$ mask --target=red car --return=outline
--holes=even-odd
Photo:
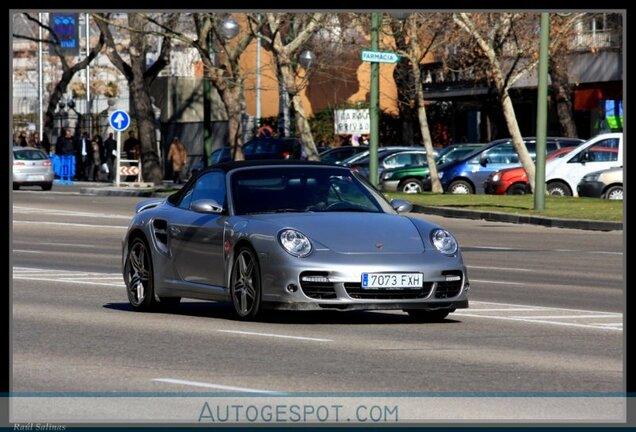
[[[486,194],[526,194],[528,178],[526,173],[523,167],[516,167],[498,171],[491,174],[484,184]],[[551,153],[547,156],[546,161],[558,158],[563,156],[577,147],[563,147]]]

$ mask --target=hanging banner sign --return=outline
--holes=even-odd
[[[57,37],[60,43],[59,47],[63,55],[68,56],[79,56],[79,50],[80,46],[79,39],[79,13],[50,13],[49,20],[50,26]],[[56,38],[51,34],[50,39],[55,42]],[[51,53],[55,52],[53,47],[50,47]]]

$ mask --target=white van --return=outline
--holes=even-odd
[[[577,196],[577,185],[585,175],[591,172],[623,166],[623,133],[603,133],[585,142],[563,157],[546,162],[546,192],[552,195]]]

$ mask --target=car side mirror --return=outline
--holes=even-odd
[[[479,159],[479,163],[482,167],[486,167],[488,163],[489,162],[487,157],[483,156]]]
[[[395,210],[399,213],[406,213],[412,211],[413,207],[413,206],[409,201],[401,199],[392,199],[390,203],[392,207]]]
[[[219,214],[223,212],[223,207],[218,204],[215,200],[211,199],[201,199],[195,201],[191,203],[190,208],[192,210],[199,213],[215,214]]]

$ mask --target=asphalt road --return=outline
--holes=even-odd
[[[12,377],[13,391],[109,392],[113,391],[186,392],[232,389],[247,389],[280,392],[623,392],[623,233],[582,231],[435,217],[426,217],[449,228],[459,240],[471,281],[471,308],[451,314],[444,323],[414,324],[403,312],[359,312],[281,313],[268,316],[265,322],[247,323],[234,320],[227,305],[187,300],[174,312],[134,313],[128,305],[120,270],[121,240],[137,198],[18,191],[13,193]]]

